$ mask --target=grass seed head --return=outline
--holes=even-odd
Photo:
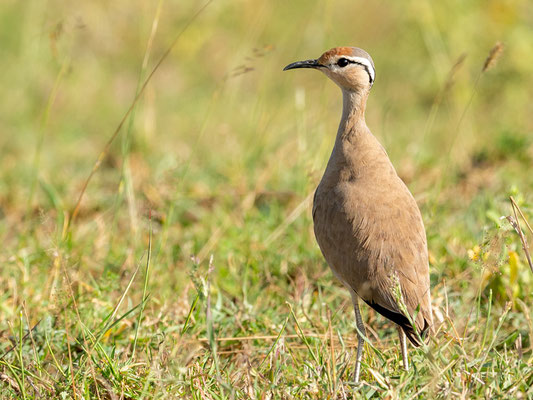
[[[502,42],[498,41],[493,47],[490,52],[484,63],[482,70],[483,73],[495,66],[495,65],[502,54],[504,49],[504,46]]]

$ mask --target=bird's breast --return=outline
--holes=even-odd
[[[356,180],[322,180],[315,193],[313,207],[314,233],[320,248],[330,267],[340,279],[354,289],[369,282],[373,285],[379,285],[387,280],[394,271],[403,269],[403,265],[416,265],[427,261],[427,249],[425,239],[425,232],[419,211],[415,201],[403,183],[397,176],[384,175],[378,180],[370,173],[368,176],[360,175]],[[414,281],[418,279],[414,273],[406,278]]]

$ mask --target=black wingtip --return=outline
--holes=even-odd
[[[426,320],[424,322],[425,324],[418,336],[411,324],[407,325],[400,325],[406,336],[413,345],[415,347],[419,347],[423,344],[420,340],[420,337],[425,344],[429,338],[428,331],[429,333],[429,325]]]
[[[405,315],[391,311],[383,307],[378,304],[369,302],[365,300],[368,305],[380,314],[400,326],[405,333],[408,340],[412,343],[414,347],[420,347],[422,343],[419,338],[420,335],[423,341],[426,341],[428,337],[429,327],[428,321],[424,320],[424,325],[423,329],[419,333],[419,335],[415,331],[410,321]]]

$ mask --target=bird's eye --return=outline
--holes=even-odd
[[[346,66],[350,63],[348,59],[344,58],[341,58],[337,61],[337,65],[342,68]]]

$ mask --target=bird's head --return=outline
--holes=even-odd
[[[353,47],[338,47],[327,51],[317,59],[313,59],[291,63],[283,69],[286,70],[300,68],[310,68],[317,69],[323,72],[343,90],[354,91],[369,91],[374,82],[375,76],[375,70],[373,60],[367,52],[359,48]]]

